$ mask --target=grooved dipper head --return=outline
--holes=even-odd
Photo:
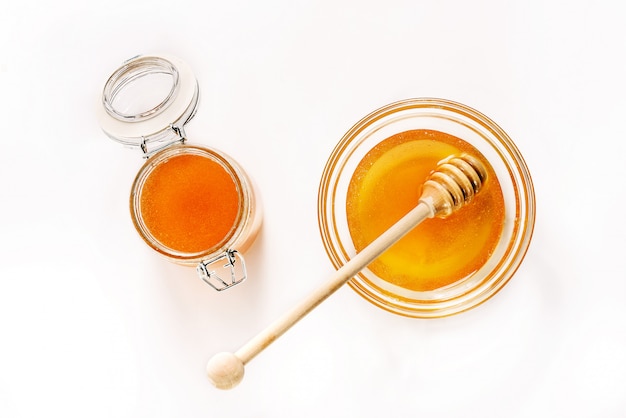
[[[424,190],[421,200],[432,206],[435,217],[445,217],[471,201],[475,195],[479,192],[487,178],[487,172],[483,164],[476,158],[468,154],[462,154],[458,156],[453,156],[440,162],[424,184]]]

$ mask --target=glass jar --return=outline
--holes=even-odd
[[[223,290],[242,282],[247,276],[243,254],[256,238],[261,224],[261,212],[251,180],[239,164],[225,153],[211,148],[187,144],[184,127],[197,111],[199,95],[198,84],[189,66],[178,58],[166,55],[136,56],[125,62],[109,78],[104,86],[98,117],[103,130],[111,138],[129,147],[139,149],[146,160],[134,180],[130,196],[130,208],[132,220],[141,238],[154,250],[171,261],[188,266],[196,266],[199,276],[216,290]]]
[[[441,99],[422,98],[406,100],[390,104],[371,113],[356,124],[347,132],[333,151],[324,169],[319,188],[318,205],[318,220],[323,243],[331,261],[337,269],[357,253],[348,219],[348,197],[351,181],[373,150],[386,140],[416,130],[435,132],[461,139],[485,158],[500,187],[503,206],[503,222],[497,240],[480,267],[450,283],[437,288],[417,290],[398,285],[367,268],[347,282],[357,293],[378,307],[400,315],[421,318],[443,317],[461,312],[477,306],[498,292],[510,279],[522,262],[531,240],[535,217],[535,204],[534,191],[529,171],[519,151],[507,134],[494,122],[475,110],[461,104]]]

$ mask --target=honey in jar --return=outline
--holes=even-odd
[[[235,183],[229,175],[220,165],[208,158],[196,155],[180,155],[169,159],[155,168],[144,184],[140,198],[142,216],[147,228],[157,240],[167,247],[184,252],[194,253],[213,247],[223,240],[235,223],[239,204],[239,198]]]

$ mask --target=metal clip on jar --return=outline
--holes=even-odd
[[[99,118],[103,130],[111,138],[129,147],[139,149],[146,160],[134,181],[130,197],[130,209],[133,222],[139,234],[150,247],[173,262],[189,266],[196,266],[199,276],[214,289],[221,291],[242,282],[247,275],[242,253],[252,244],[260,228],[261,216],[251,181],[242,168],[229,156],[215,149],[187,144],[184,126],[195,114],[198,105],[199,91],[197,80],[188,65],[174,56],[137,56],[127,61],[110,76],[103,89]]]

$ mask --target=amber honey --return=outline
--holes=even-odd
[[[205,156],[193,154],[180,154],[169,158],[155,167],[147,177],[140,194],[140,208],[142,219],[151,235],[164,246],[178,252],[187,253],[195,253],[205,251],[219,245],[228,235],[236,224],[240,203],[240,197],[236,183],[231,176],[220,163]]]
[[[361,160],[351,178],[348,188],[346,204],[347,223],[355,249],[359,251],[392,225],[417,204],[422,191],[422,185],[439,161],[454,154],[468,153],[479,159],[487,169],[488,179],[479,194],[467,205],[444,219],[438,218],[428,219],[388,250],[369,266],[370,270],[386,282],[414,291],[427,291],[443,288],[469,276],[482,267],[493,253],[501,237],[505,218],[505,202],[498,179],[489,163],[475,147],[455,136],[435,130],[417,129],[394,134],[376,145]]]
[[[203,259],[213,258],[232,250],[243,252],[252,244],[260,228],[261,219],[249,178],[231,158],[224,154],[207,148],[188,145],[169,146],[150,158],[136,176],[130,198],[131,215],[136,228],[146,243],[173,261],[188,265],[193,265]]]

